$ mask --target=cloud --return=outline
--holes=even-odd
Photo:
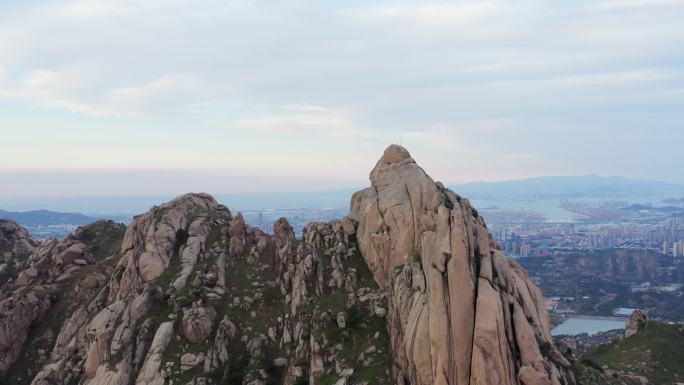
[[[603,86],[607,85],[611,86],[626,85],[637,83],[657,81],[667,79],[668,75],[662,71],[652,70],[640,70],[636,71],[621,71],[604,73],[575,75],[563,76],[544,80],[541,82],[555,86],[572,87],[599,86]]]
[[[277,115],[238,119],[229,124],[232,128],[243,129],[253,129],[289,133],[308,133],[337,132],[354,128],[354,122],[343,113],[319,106],[303,106],[299,107],[285,107],[288,112]]]
[[[405,132],[401,135],[402,140],[409,142],[417,142],[441,149],[448,149],[457,150],[462,153],[475,154],[483,152],[486,148],[489,151],[496,151],[490,144],[476,139],[484,136],[495,135],[504,132],[514,131],[520,128],[514,118],[491,118],[453,123],[437,123],[423,126],[418,129]],[[500,156],[510,152],[508,151],[500,151]]]
[[[225,124],[232,129],[257,130],[281,134],[310,136],[315,135],[332,140],[353,143],[379,144],[384,145],[388,134],[386,130],[373,129],[364,127],[363,124],[347,113],[326,107],[311,105],[291,105],[272,108],[283,111],[275,115],[240,118]]]
[[[12,81],[0,77],[0,98],[4,99],[26,101],[49,107],[64,108],[72,112],[95,116],[138,116],[147,114],[189,112],[205,103],[202,98],[215,94],[210,85],[195,74],[176,74],[166,75],[147,83],[136,86],[117,88],[98,94],[82,94],[83,90],[86,86],[79,79],[78,74],[45,70],[35,70],[30,72],[20,79]]]
[[[180,4],[182,0],[76,0],[74,1],[58,2],[39,9],[39,13],[44,17],[56,20],[73,22],[98,20],[108,18],[125,16],[137,12],[142,12],[159,8]]]
[[[680,0],[610,0],[606,1],[598,1],[595,7],[600,8],[612,9],[621,8],[644,7],[658,7],[674,5],[679,5],[684,4],[684,1]]]
[[[483,115],[496,115],[496,106],[520,103],[486,88],[491,83],[544,83],[556,86],[591,87],[599,83],[652,82],[680,57],[684,27],[675,16],[681,9],[680,1],[656,0],[657,6],[647,7],[643,0],[602,1],[597,4],[640,4],[655,11],[643,12],[630,6],[621,14],[593,9],[596,2],[553,4],[538,0],[530,0],[517,4],[501,1],[473,2],[416,2],[364,4],[304,4],[296,2],[263,3],[248,1],[223,2],[212,0],[60,0],[17,9],[10,17],[0,17],[0,66],[11,72],[48,72],[80,84],[77,90],[50,87],[50,95],[32,98],[21,92],[11,92],[19,99],[90,114],[161,114],[176,111],[179,105],[204,106],[224,100],[256,106],[264,112],[260,124],[270,124],[280,118],[279,124],[304,126],[301,117],[278,117],[278,111],[267,109],[288,104],[324,105],[373,118],[372,126],[399,127],[381,107],[392,104],[395,110],[409,110],[414,96],[426,89],[431,93],[424,100],[437,106],[440,99],[459,98],[458,88],[483,85],[474,97],[489,96],[499,99],[488,106],[482,105]],[[167,81],[170,95],[178,91],[181,100],[170,108],[152,108],[155,99],[168,102],[160,91]],[[132,94],[127,102],[122,95]]]
[[[414,141],[425,142],[432,146],[442,148],[452,148],[456,146],[461,147],[463,146],[463,139],[454,133],[452,127],[445,125],[434,125],[423,129],[405,132],[402,136],[402,139],[408,141]]]
[[[354,159],[360,167],[348,173],[366,172],[362,166],[389,142],[402,141],[424,147],[425,160],[439,165],[438,156],[448,156],[457,150],[473,159],[487,157],[492,162],[477,179],[486,179],[499,163],[518,171],[530,166],[529,162],[514,160],[532,154],[548,170],[561,169],[566,173],[599,173],[603,167],[615,175],[620,164],[627,172],[662,173],[684,163],[672,140],[651,157],[653,164],[633,167],[633,154],[653,138],[680,135],[683,115],[684,63],[684,2],[675,0],[582,0],[571,2],[525,1],[463,1],[341,2],[181,0],[55,0],[11,3],[0,15],[0,98],[3,102],[0,124],[8,129],[29,133],[49,149],[49,132],[78,136],[93,128],[89,117],[97,116],[99,133],[111,127],[113,137],[123,131],[148,133],[144,148],[153,147],[161,136],[174,152],[186,149],[190,131],[197,140],[192,158],[163,157],[162,149],[154,156],[166,165],[212,165],[221,155],[207,150],[206,137],[217,150],[219,140],[240,147],[244,163],[271,167],[280,161],[259,155],[265,145],[272,153],[288,147],[288,163],[311,166],[311,148],[335,148],[315,155],[347,160],[351,152],[369,151],[367,158]],[[0,154],[0,164],[40,163],[37,150],[27,160]],[[584,140],[596,151],[586,157],[573,157],[568,142],[585,149]],[[63,159],[40,160],[54,167],[73,167]],[[610,166],[602,158],[606,148],[624,153],[612,154]],[[109,165],[121,162],[110,154]],[[651,134],[624,135],[651,130]]]
[[[205,99],[213,100],[220,95],[218,90],[196,74],[187,73],[185,74],[173,74],[164,76],[139,86],[126,87],[113,90],[105,96],[105,100],[101,103],[103,112],[109,110],[112,114],[139,115],[147,113],[157,113],[162,112],[171,113],[175,111],[191,111],[198,108],[205,107],[212,104]]]
[[[52,107],[66,108],[75,111],[80,110],[83,106],[77,101],[70,99],[67,95],[74,91],[78,86],[79,80],[74,74],[60,73],[56,71],[44,70],[34,70],[29,72],[20,79],[12,80],[5,76],[4,79],[0,79],[0,98],[11,100],[17,100],[33,102],[42,105]]]
[[[395,24],[407,24],[425,28],[451,28],[458,25],[469,24],[479,22],[486,18],[494,16],[503,12],[507,7],[504,3],[482,1],[482,2],[450,3],[428,3],[373,6],[352,12],[353,16],[364,22],[387,22]]]
[[[671,74],[663,70],[644,69],[636,71],[620,71],[600,73],[577,74],[569,75],[530,78],[528,77],[514,80],[496,81],[492,82],[491,85],[498,86],[505,86],[513,89],[522,90],[529,88],[546,91],[553,88],[571,88],[595,92],[595,87],[613,87],[617,88],[636,87],[642,87],[650,83],[655,83],[672,78]]]

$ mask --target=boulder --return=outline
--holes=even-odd
[[[187,340],[194,343],[205,342],[210,335],[212,330],[213,321],[216,316],[216,313],[212,307],[206,307],[196,303],[190,308],[183,311],[181,335]]]
[[[638,309],[631,314],[629,318],[626,322],[626,326],[624,334],[624,338],[628,338],[636,334],[645,327],[648,322],[648,318],[646,314]]]
[[[192,369],[198,366],[203,363],[204,359],[204,353],[195,354],[191,353],[186,353],[181,356],[180,365],[181,363],[180,369],[184,372]]]
[[[347,318],[344,312],[339,312],[336,317],[336,321],[339,328],[341,329],[345,329],[347,325]]]

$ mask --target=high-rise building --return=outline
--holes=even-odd
[[[673,243],[673,256],[675,257],[684,256],[684,240],[680,240],[678,241]]]

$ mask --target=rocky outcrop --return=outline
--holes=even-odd
[[[394,357],[398,365],[397,383],[474,385],[479,384],[558,384],[571,382],[567,369],[570,365],[554,346],[550,333],[548,316],[541,293],[518,264],[504,256],[488,232],[485,223],[468,201],[433,181],[416,163],[405,148],[393,145],[387,149],[370,174],[371,187],[353,195],[349,217],[358,223],[357,238],[359,246],[377,282],[388,291],[390,332]]]
[[[182,334],[188,341],[196,343],[204,342],[208,338],[212,331],[212,326],[216,313],[212,307],[205,307],[200,304],[194,303],[192,307],[184,310],[182,321]]]
[[[85,342],[87,321],[103,306],[105,298],[103,288],[113,269],[118,256],[114,255],[99,262],[95,260],[89,246],[74,237],[69,237],[62,241],[49,239],[40,244],[27,259],[25,269],[19,272],[14,282],[8,282],[4,288],[6,296],[0,303],[0,376],[9,379],[9,383],[22,383],[37,374],[33,371],[37,366],[51,362],[35,381],[44,383],[55,376],[71,378],[72,372],[60,372],[66,367],[82,365],[76,358],[67,363],[70,354],[76,347],[78,341]],[[88,231],[87,226],[82,231]]]
[[[33,252],[39,244],[29,233],[26,229],[9,219],[0,219],[0,288],[2,288],[7,281],[16,277],[16,273],[24,268],[28,258]]]
[[[631,314],[629,318],[626,322],[626,326],[624,334],[624,338],[628,338],[636,334],[646,326],[648,322],[648,318],[646,314],[638,309]]]
[[[27,258],[27,265],[12,284],[7,300],[0,302],[0,374],[2,383],[46,385],[136,385],[241,383],[246,384],[279,383],[287,384],[349,381],[386,384],[391,377],[391,363],[388,359],[389,339],[383,322],[387,307],[385,294],[378,289],[356,246],[354,223],[349,220],[328,223],[312,222],[304,231],[304,238],[298,240],[286,219],[278,219],[272,236],[246,225],[241,215],[234,216],[207,194],[187,194],[136,217],[124,232],[112,223],[98,222],[62,241],[47,240]],[[30,348],[41,356],[22,358],[22,352]],[[112,239],[116,240],[118,234],[118,250],[112,254]],[[344,320],[344,329],[338,327],[337,318]]]
[[[21,256],[25,257],[31,254],[39,244],[30,234],[27,230],[11,220],[7,219],[0,219],[0,249],[2,252],[0,255],[4,263],[8,263],[9,259]]]

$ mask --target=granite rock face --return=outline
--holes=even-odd
[[[16,278],[16,273],[24,268],[28,258],[33,252],[39,244],[29,233],[28,231],[13,221],[8,219],[0,219],[0,289],[8,280]]]
[[[646,326],[648,322],[648,317],[645,313],[638,309],[631,314],[629,318],[626,322],[626,326],[624,334],[624,338],[628,338],[636,334]]]
[[[120,228],[109,223],[92,224],[62,241],[48,240],[36,247],[0,302],[0,383],[44,385],[92,385],[243,384],[360,383],[391,384],[392,368],[383,311],[387,306],[385,294],[375,283],[356,246],[353,223],[348,221],[312,222],[304,230],[302,239],[296,239],[292,226],[282,217],[276,223],[274,236],[246,225],[241,215],[234,215],[207,194],[187,194],[136,217],[123,234]],[[94,256],[106,254],[114,240],[119,243],[112,255],[100,260]],[[340,313],[347,324],[341,331],[335,318]],[[23,354],[29,349],[36,354]]]
[[[389,306],[388,321],[394,357],[398,367],[396,383],[419,385],[436,384],[474,385],[481,384],[558,384],[572,382],[568,371],[570,364],[555,348],[550,334],[548,314],[540,291],[529,279],[525,271],[515,262],[506,258],[488,232],[485,223],[468,201],[433,181],[416,163],[405,148],[394,145],[387,148],[370,175],[371,186],[353,195],[349,218],[358,223],[357,240],[362,253],[379,285],[387,290]]]
[[[101,261],[95,260],[88,246],[74,235],[63,240],[47,239],[37,246],[25,262],[24,269],[18,272],[16,280],[10,280],[3,287],[0,303],[0,376],[10,383],[26,382],[40,364],[55,359],[56,366],[50,369],[56,371],[72,365],[79,367],[84,363],[76,360],[67,363],[77,341],[85,341],[87,321],[103,306],[105,299],[103,288],[113,271],[116,257],[112,256]],[[71,378],[72,372],[58,374],[67,379]],[[98,222],[85,228],[98,227]]]
[[[489,234],[484,222],[469,202],[431,180],[403,147],[390,146],[370,174],[371,187],[353,195],[349,217],[327,222],[310,222],[299,240],[286,218],[277,219],[272,236],[246,224],[241,214],[236,215],[207,194],[186,194],[136,217],[128,227],[104,221],[82,228],[64,240],[49,239],[39,244],[17,228],[0,233],[0,241],[14,238],[8,260],[18,261],[0,291],[0,383],[44,385],[116,385],[321,384],[478,385],[483,384],[557,385],[574,383],[569,364],[553,345],[543,298],[519,265],[505,257]]]

